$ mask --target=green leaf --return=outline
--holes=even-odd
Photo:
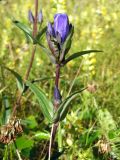
[[[9,101],[8,96],[4,95],[3,98],[4,107],[3,118],[2,117],[3,121],[2,119],[4,125],[5,124],[8,122],[8,121],[10,117],[11,113],[11,109]]]
[[[47,30],[47,26],[46,26],[37,34],[36,39],[38,42],[42,36],[46,31]]]
[[[54,109],[52,108],[54,108],[52,104],[47,98],[44,92],[36,86],[28,81],[26,83],[29,87],[30,89],[35,95],[39,102],[40,106],[40,108],[43,114],[47,119],[49,122],[52,122],[53,115],[54,113]]]
[[[4,151],[4,155],[2,160],[8,160],[8,145],[6,145]]]
[[[31,37],[27,34],[25,32],[26,42],[27,43],[29,44],[31,40]]]
[[[68,48],[70,49],[71,44],[71,40],[74,32],[74,27],[72,26],[70,33],[64,43],[62,49],[62,53],[60,57],[60,61],[62,61],[66,53],[65,53]]]
[[[38,41],[41,36],[42,36],[45,31],[46,28],[42,28],[44,29],[39,33],[38,34],[36,38],[35,39],[32,35],[32,29],[22,23],[18,21],[13,21],[13,22],[16,26],[22,30],[27,38],[28,39],[32,38],[30,39],[32,39],[34,44],[39,44],[40,47],[46,52],[48,52],[48,50],[44,47],[45,46],[40,43],[38,42],[40,41]]]
[[[84,55],[87,54],[89,54],[95,52],[103,52],[99,50],[88,50],[86,51],[81,51],[73,54],[66,59],[62,64],[63,65],[64,65],[74,59]]]
[[[38,124],[34,116],[32,115],[28,117],[26,117],[28,118],[24,120],[24,122],[27,126],[28,128],[33,129],[37,127],[38,125]]]
[[[24,88],[24,83],[21,76],[16,72],[13,70],[6,67],[4,68],[7,69],[9,71],[15,76],[17,83],[18,88],[20,92],[23,92]]]
[[[78,93],[80,93],[86,89],[85,87],[84,89],[77,91],[76,92],[72,94],[63,101],[57,111],[53,119],[53,120],[55,123],[59,121],[62,121],[66,116],[68,112],[70,105],[69,105],[72,100],[78,95],[80,94]]]
[[[22,149],[21,154],[23,156],[28,159],[29,159],[29,158],[31,154],[31,148],[24,148],[26,149]]]
[[[50,77],[45,77],[33,80],[29,81],[32,83],[40,82],[45,80],[54,79],[56,77],[54,76]],[[29,88],[29,87],[25,85],[23,93],[24,92],[25,93]]]
[[[49,140],[50,138],[50,134],[48,133],[43,132],[39,131],[38,132],[37,131],[33,137],[34,138],[37,140]]]
[[[40,33],[38,33],[38,34],[35,39],[32,35],[32,31],[31,28],[28,27],[22,23],[18,21],[13,21],[14,24],[24,32],[26,37],[27,37],[27,38],[29,42],[30,37],[32,39],[34,44],[38,44],[45,52],[46,54],[47,52],[47,55],[50,59],[52,63],[55,63],[55,59],[51,54],[49,50],[42,44],[39,42],[40,37],[43,35],[46,30],[47,27],[44,27]]]
[[[32,33],[32,29],[20,22],[15,20],[15,21],[12,22],[26,34],[24,35],[27,35],[33,39]]]
[[[31,138],[25,135],[23,135],[23,136],[16,139],[16,144],[18,149],[21,150],[27,148],[32,148],[34,144],[34,141],[31,139],[29,139]]]

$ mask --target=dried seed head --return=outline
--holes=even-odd
[[[97,85],[94,83],[90,84],[87,85],[87,90],[91,93],[92,93],[96,92],[97,88]]]
[[[107,140],[103,139],[102,139],[98,141],[96,145],[98,148],[98,152],[102,154],[105,154],[110,152],[111,151],[111,147],[108,141],[107,143]]]
[[[17,134],[22,133],[23,132],[22,127],[20,121],[20,119],[16,119],[16,117],[13,117],[13,118],[9,120],[7,124],[1,127],[0,134],[0,142],[5,143],[3,144],[7,144],[11,142],[16,139]]]

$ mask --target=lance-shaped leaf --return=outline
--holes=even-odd
[[[62,52],[60,56],[60,61],[62,61],[63,60],[66,53],[66,51],[68,51],[69,50],[71,45],[71,41],[74,31],[74,27],[72,26],[71,30],[67,38],[64,43],[62,48]]]
[[[27,35],[33,39],[32,33],[32,29],[22,23],[18,21],[14,21],[12,22],[26,34],[24,35]]]
[[[95,52],[103,52],[100,50],[89,50],[85,51],[81,51],[73,54],[66,59],[62,64],[63,65],[64,65],[74,59],[84,55],[87,54],[89,54]]]
[[[23,92],[24,88],[24,83],[21,76],[16,72],[13,70],[6,67],[4,68],[6,69],[12,73],[15,77],[17,82],[17,86],[20,92]]]
[[[80,94],[78,93],[80,93],[86,89],[85,87],[84,89],[77,91],[76,92],[72,94],[63,101],[57,111],[53,119],[53,122],[56,123],[56,122],[61,121],[65,118],[68,112],[70,105],[69,105],[72,100],[77,96]]]
[[[38,34],[35,39],[32,35],[32,31],[31,28],[30,28],[22,23],[18,21],[13,21],[13,22],[16,26],[22,30],[27,38],[28,42],[31,38],[32,39],[34,44],[38,44],[45,52],[49,58],[50,58],[51,62],[55,64],[56,62],[55,63],[55,58],[53,57],[49,51],[44,45],[39,42],[40,37],[43,35],[46,30],[46,26],[44,29],[43,27],[43,31],[42,29],[40,33],[38,33]]]
[[[36,39],[38,42],[39,40],[43,35],[46,31],[47,30],[47,26],[46,26],[37,34]]]
[[[4,108],[2,122],[3,120],[3,124],[6,124],[8,121],[10,117],[11,111],[11,109],[8,96],[4,95],[3,96],[3,100]]]
[[[28,85],[30,89],[35,95],[38,100],[39,104],[40,104],[40,108],[42,112],[45,117],[49,122],[53,122],[52,121],[54,111],[53,107],[54,108],[52,103],[48,100],[44,92],[35,85],[31,83],[28,81],[27,80],[26,85]]]
[[[50,77],[45,77],[37,79],[30,81],[32,83],[40,82],[45,80],[54,79],[56,77],[54,76]],[[30,87],[25,85],[23,93],[24,92],[25,93],[29,88]],[[0,93],[1,93],[1,92],[0,91]]]

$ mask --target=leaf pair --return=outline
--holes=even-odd
[[[50,59],[52,63],[55,63],[55,59],[54,58],[51,54],[49,50],[42,44],[41,45],[40,40],[44,33],[45,33],[47,29],[46,25],[40,32],[39,31],[36,37],[34,38],[32,34],[32,29],[22,23],[18,21],[13,21],[13,22],[17,27],[23,31],[28,41],[32,40],[33,42],[33,44],[38,44],[45,52]]]
[[[33,84],[27,81],[25,85],[24,83],[21,76],[16,72],[15,71],[10,69],[6,67],[3,67],[12,73],[15,77],[17,82],[18,89],[22,92],[24,91],[25,86],[29,87],[31,90],[35,95],[39,102],[40,106],[40,108],[43,114],[47,119],[49,122],[52,122],[53,114],[54,113],[53,110],[53,106],[51,102],[50,101],[49,102],[47,98],[41,89],[37,89],[39,88],[37,87]]]
[[[55,59],[50,52],[45,46],[40,43],[40,39],[46,31],[47,29],[46,25],[40,32],[39,32],[35,38],[33,37],[32,33],[32,29],[22,23],[18,21],[13,21],[13,22],[17,27],[23,31],[26,37],[29,41],[32,40],[33,40],[33,43],[36,44],[37,44],[43,49],[50,59],[52,63],[56,63],[55,60]],[[93,50],[81,51],[73,54],[69,57],[66,59],[65,60],[65,56],[69,50],[71,46],[71,41],[74,31],[74,26],[73,28],[72,26],[71,31],[64,44],[62,47],[62,52],[60,56],[61,66],[63,66],[72,60],[81,56],[87,54],[94,52],[103,52],[99,50]]]
[[[26,84],[28,85],[30,89],[35,95],[39,102],[40,106],[40,108],[43,114],[47,119],[50,123],[55,123],[59,121],[62,121],[66,116],[70,107],[70,102],[84,90],[87,88],[85,88],[76,92],[72,94],[63,101],[56,112],[55,114],[54,109],[54,107],[52,103],[48,100],[43,91],[33,84],[27,81]]]
[[[75,92],[69,96],[62,102],[57,111],[55,114],[53,122],[54,121],[55,122],[62,121],[66,116],[69,110],[70,106],[70,102],[83,91],[87,88],[82,88],[84,89]]]
[[[30,40],[32,39],[34,44],[37,43],[40,45],[39,41],[40,39],[46,31],[47,27],[45,27],[39,32],[35,38],[33,37],[32,33],[32,29],[22,23],[18,21],[13,21],[13,22],[17,27],[23,31],[26,37]]]
[[[17,81],[18,89],[22,92],[24,91],[25,84],[28,88],[29,86],[30,89],[35,95],[38,100],[40,108],[45,118],[47,118],[47,120],[51,123],[59,121],[62,121],[66,116],[68,112],[70,105],[69,105],[72,100],[81,92],[85,89],[83,89],[74,93],[68,97],[61,103],[59,108],[58,109],[56,113],[54,113],[54,107],[51,101],[49,101],[44,92],[35,85],[28,81],[24,84],[24,83],[21,76],[16,72],[6,67],[4,68],[6,69],[12,73],[15,77]]]

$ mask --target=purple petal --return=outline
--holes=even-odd
[[[56,35],[58,31],[59,35],[60,34],[62,42],[64,42],[67,37],[68,36],[70,27],[69,26],[69,22],[67,14],[59,14],[61,13],[57,14],[54,16],[54,30]]]
[[[49,21],[48,23],[47,32],[52,36],[54,37],[55,35],[54,28],[53,28],[51,23]]]

